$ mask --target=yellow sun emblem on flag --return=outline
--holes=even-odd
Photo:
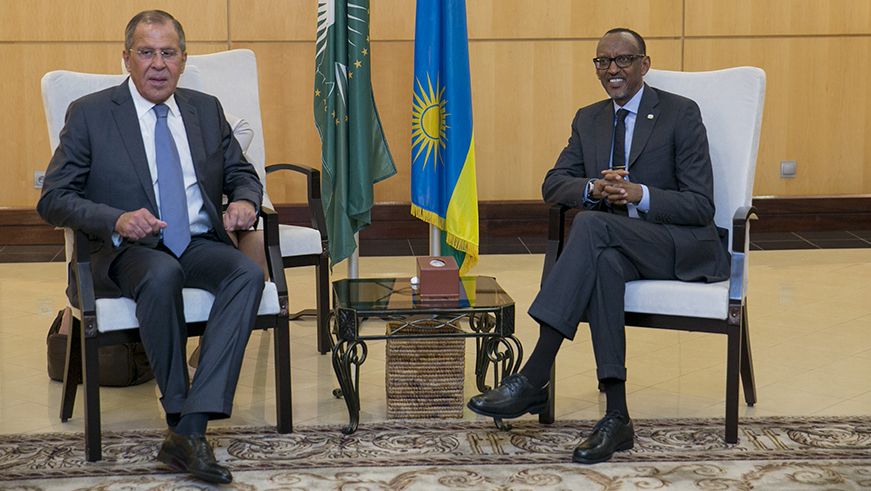
[[[418,89],[414,95],[412,126],[412,149],[417,148],[417,152],[412,160],[416,162],[421,154],[424,154],[423,169],[432,155],[435,163],[442,160],[441,149],[445,148],[446,117],[450,114],[445,113],[444,87],[441,87],[438,79],[434,90],[428,74],[427,76],[428,90],[424,88],[419,80],[417,80]]]

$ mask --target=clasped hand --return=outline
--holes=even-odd
[[[123,237],[132,240],[140,240],[149,235],[157,234],[166,227],[167,223],[158,219],[146,209],[142,208],[136,211],[123,213],[118,219],[115,226],[115,231]],[[230,202],[223,216],[224,227],[227,231],[246,230],[253,226],[257,217],[254,205],[246,200]]]
[[[628,171],[607,169],[602,171],[603,177],[593,182],[592,197],[597,200],[605,199],[611,204],[624,205],[628,203],[636,203],[640,202],[643,196],[643,189],[639,184],[633,183],[624,178],[629,175]]]

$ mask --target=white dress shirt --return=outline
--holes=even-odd
[[[621,108],[616,102],[614,103],[615,123],[616,126],[616,113],[621,109],[626,109],[629,113],[624,120],[625,128],[625,134],[624,155],[625,161],[623,164],[625,169],[629,170],[628,164],[631,151],[631,146],[638,110],[644,89],[643,84],[639,91]],[[649,192],[646,185],[640,184],[642,188],[642,198],[638,204],[631,203],[627,203],[627,210],[630,217],[638,217],[638,211],[647,212],[649,209]],[[624,179],[631,180],[631,171],[629,175]],[[612,159],[613,157],[613,142],[612,144]]]
[[[199,188],[184,124],[177,104],[173,95],[163,103],[169,108],[167,116],[167,124],[178,151],[183,175],[191,234],[193,236],[206,233],[212,226],[203,205],[203,199]],[[158,182],[159,178],[156,165],[154,131],[157,117],[153,109],[155,104],[144,99],[139,93],[132,81],[128,80],[129,87],[138,117],[147,159],[152,179],[152,183],[159,213],[160,207],[160,196],[158,188]]]
[[[628,165],[637,114],[644,89],[643,84],[641,89],[622,107],[614,102],[613,107],[615,116],[613,124],[616,126],[616,113],[621,109],[625,109],[629,112],[624,120],[625,130],[624,153],[624,168],[628,170]],[[629,216],[635,218],[639,218],[638,211],[646,212],[649,211],[649,192],[646,185],[640,184],[642,188],[642,198],[638,204],[631,203],[627,203],[627,211]],[[587,192],[584,198],[584,202],[598,202],[588,198],[593,182],[600,178],[592,178],[588,183]],[[613,140],[612,144],[609,161],[613,159]],[[632,174],[625,178],[628,182]]]

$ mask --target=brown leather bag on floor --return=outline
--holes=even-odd
[[[143,346],[141,342],[102,347],[98,348],[99,368],[99,382],[101,386],[119,387],[142,384],[154,378]],[[51,379],[57,381],[63,381],[64,370],[66,359],[67,333],[70,320],[69,308],[60,311],[50,327],[47,337],[47,362],[48,374]],[[82,384],[81,376],[77,383]]]

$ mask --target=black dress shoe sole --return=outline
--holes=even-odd
[[[547,407],[547,402],[543,403],[543,404],[532,406],[520,412],[512,413],[496,413],[483,410],[475,407],[470,402],[466,405],[471,411],[484,416],[496,418],[507,419],[517,418],[528,413],[533,415],[543,413]]]
[[[188,473],[198,478],[208,482],[223,484],[228,484],[232,482],[232,477],[228,479],[225,476],[201,472],[193,469],[189,469],[187,465],[182,460],[171,454],[162,450],[160,450],[157,456],[157,460],[167,465],[171,468],[178,471]]]
[[[613,455],[613,453],[597,458],[593,459],[589,459],[577,456],[573,454],[572,459],[575,462],[583,464],[592,464],[599,463],[607,461],[611,459]],[[634,437],[633,439],[622,443],[616,446],[615,451],[623,451],[632,449],[634,445]]]

